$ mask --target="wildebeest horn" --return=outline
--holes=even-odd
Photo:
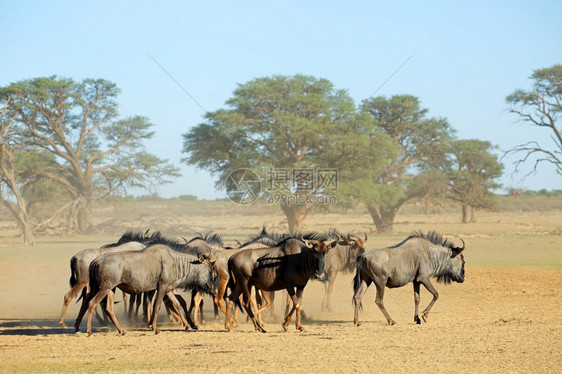
[[[144,234],[145,238],[147,236],[150,229],[149,227]]]
[[[308,248],[312,248],[313,246],[311,242],[306,239],[303,238],[303,234],[302,233],[300,239],[305,243]]]
[[[340,235],[337,235],[337,239],[335,241],[336,246],[337,245],[341,239]]]
[[[465,248],[465,244],[464,240],[460,237],[459,238],[463,244],[462,248],[459,250],[463,251]]]
[[[187,245],[188,241],[185,237],[181,236],[181,237],[185,242]]]
[[[367,235],[365,231],[364,234],[365,237],[364,242],[366,242],[368,238],[367,239]]]

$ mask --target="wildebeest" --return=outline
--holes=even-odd
[[[103,254],[112,252],[123,251],[135,251],[140,249],[160,238],[160,233],[158,232],[148,235],[148,230],[144,233],[129,231],[125,232],[117,242],[99,247],[101,248],[87,249],[83,250],[73,256],[70,261],[71,274],[70,281],[70,290],[64,296],[63,306],[60,314],[59,323],[62,327],[66,327],[64,320],[65,313],[71,301],[82,292],[82,298],[87,293],[85,289],[88,285],[89,277],[88,269],[91,262],[96,258]]]
[[[304,329],[300,322],[300,311],[302,303],[302,293],[311,276],[324,279],[324,255],[337,244],[337,240],[326,242],[320,240],[314,243],[302,238],[301,239],[287,238],[274,247],[258,249],[247,249],[231,256],[228,262],[228,266],[230,277],[229,285],[232,291],[227,300],[225,327],[230,332],[230,315],[233,304],[242,294],[244,307],[251,319],[257,331],[266,332],[256,319],[256,315],[265,309],[270,303],[267,293],[263,293],[267,305],[258,310],[255,302],[251,296],[251,288],[255,287],[260,290],[271,291],[286,289],[293,302],[293,306],[282,325],[286,331],[293,314],[296,310],[296,328],[301,331]],[[254,314],[252,308],[257,311]]]
[[[426,233],[418,232],[414,233],[398,244],[387,248],[370,250],[358,257],[356,274],[354,278],[354,300],[355,305],[354,318],[354,324],[360,327],[359,316],[359,310],[361,306],[361,300],[370,284],[374,281],[376,288],[376,303],[391,326],[396,322],[390,317],[384,306],[383,301],[385,287],[393,288],[403,286],[413,281],[415,303],[414,322],[418,324],[422,323],[418,314],[420,283],[434,296],[432,300],[421,315],[425,323],[428,315],[439,295],[429,280],[435,276],[439,282],[449,283],[452,281],[464,283],[465,273],[464,267],[465,263],[462,252],[465,248],[465,242],[461,239],[463,247],[456,247],[449,241],[434,231]]]
[[[168,296],[177,311],[181,312],[181,307],[173,292],[176,288],[200,290],[211,293],[215,292],[217,274],[214,266],[208,258],[201,254],[197,255],[193,253],[182,253],[175,251],[163,244],[154,244],[138,252],[121,252],[105,254],[92,261],[89,271],[90,279],[90,292],[87,297],[88,303],[88,312],[87,329],[88,335],[92,334],[91,321],[94,310],[97,304],[107,295],[108,299],[106,311],[120,334],[125,335],[125,331],[119,324],[113,311],[113,289],[117,287],[128,293],[141,293],[156,290],[156,294],[150,324],[157,335],[160,331],[157,327],[157,317],[164,295]],[[187,326],[189,322],[182,318],[182,322]]]
[[[207,254],[220,250],[223,244],[222,238],[216,233],[210,232],[203,235],[199,233],[189,241],[182,237],[185,243],[181,243],[177,240],[161,236],[151,244],[162,244],[167,246],[176,251],[184,253]],[[135,316],[138,311],[139,304],[141,297],[145,304],[144,315],[150,318],[150,300],[154,300],[155,290],[148,293],[138,294],[131,297],[131,301],[136,298],[137,304]],[[184,300],[179,293],[176,293],[176,297],[180,303],[186,316],[190,313],[194,306],[199,304],[193,300],[200,301],[204,292],[194,289],[192,292],[192,304],[190,310],[188,311]],[[170,307],[170,305],[166,296],[164,299],[169,316],[175,315],[178,316],[177,311]],[[194,314],[195,327],[199,327],[197,321],[197,307]],[[129,312],[129,320],[131,320],[133,313]],[[197,299],[193,295],[198,295]]]
[[[321,306],[323,310],[331,310],[330,298],[332,291],[334,282],[339,272],[347,272],[351,273],[356,267],[357,261],[357,257],[365,252],[365,244],[367,240],[367,234],[364,239],[349,234],[345,237],[336,231],[332,230],[328,232],[329,236],[333,237],[337,236],[342,238],[335,247],[328,252],[325,256],[325,270],[328,278],[324,280],[325,291]]]

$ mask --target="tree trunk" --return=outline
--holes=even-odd
[[[70,228],[84,234],[91,233],[94,231],[94,227],[92,223],[92,216],[93,218],[92,210],[92,201],[86,197],[80,196],[74,202],[71,207],[70,212],[70,220],[69,224]]]
[[[34,237],[33,228],[30,217],[27,213],[27,209],[26,204],[21,195],[18,195],[16,201],[17,199],[17,208],[15,204],[2,198],[1,200],[11,213],[16,220],[21,231],[22,239],[23,244],[30,245],[35,245]]]
[[[462,223],[468,223],[468,210],[469,206],[465,204],[462,204],[461,208],[462,216]]]
[[[474,207],[471,206],[471,210],[470,223],[474,223],[476,222],[475,211]]]
[[[297,232],[301,230],[302,223],[306,217],[308,212],[303,214],[303,210],[304,206],[300,205],[280,205],[287,218],[289,231],[292,234]]]
[[[378,233],[389,233],[393,231],[393,225],[396,214],[398,210],[397,208],[393,207],[385,209],[381,208],[377,208],[375,205],[368,204],[367,207],[370,214],[376,227]]]

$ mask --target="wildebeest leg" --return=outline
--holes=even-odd
[[[291,302],[291,297],[288,292],[286,295],[285,317],[286,316],[288,315],[290,310],[291,310],[292,300]]]
[[[262,304],[261,308],[258,311],[257,309],[256,315],[262,314],[261,313],[265,310],[267,309],[272,305],[272,301],[270,297],[270,292],[265,291],[261,291],[261,293],[263,301],[265,301],[265,304]],[[257,294],[259,292],[256,292],[256,296]]]
[[[223,301],[227,286],[228,285],[229,277],[223,276],[221,276],[219,282],[218,290],[217,293],[214,297],[214,302],[217,307],[226,315],[226,309],[224,305],[223,306]]]
[[[90,300],[94,297],[94,294],[88,293],[87,295],[83,295],[83,297],[81,307],[77,317],[74,324],[75,330],[75,332],[79,332],[80,325],[83,318],[85,314],[88,309],[88,304]],[[85,289],[84,288],[83,293],[85,293]]]
[[[192,310],[193,312],[193,320],[196,326],[196,328],[199,328],[199,315],[198,315],[201,311],[201,317],[203,316],[202,311],[200,308],[204,294],[203,292],[199,291],[198,292],[194,291],[193,290],[192,294],[190,306],[189,311],[185,314],[191,316]]]
[[[188,314],[186,314],[185,319],[182,312],[182,308],[186,313],[187,307],[185,300],[179,295],[175,295],[173,291],[168,291],[166,295],[172,303],[174,308],[176,309],[183,325],[187,327],[190,326],[194,329],[197,329],[197,326],[193,322]],[[178,301],[178,297],[181,298],[185,307]],[[156,310],[156,305],[155,308]]]
[[[425,280],[421,282],[428,291],[433,295],[433,299],[422,313],[422,318],[424,322],[427,322],[428,315],[432,307],[437,300],[439,296],[438,292],[435,289],[429,280]]]
[[[302,331],[304,331],[304,327],[301,324],[301,311],[302,307],[300,308],[296,308],[296,321],[295,325],[297,330]],[[302,305],[302,297],[304,288],[302,287],[297,287],[296,297],[298,300],[298,305]]]
[[[418,312],[420,300],[420,282],[414,281],[413,280],[414,296],[415,305],[414,318],[414,322],[417,324],[421,324],[421,321],[419,317]]]
[[[165,293],[162,289],[163,288],[159,287],[156,293],[153,306],[152,311],[150,322],[151,327],[155,334],[159,334],[161,332],[157,327],[157,321],[158,313],[162,304]]]
[[[328,280],[324,282],[325,290],[324,297],[322,303],[322,310],[325,310],[332,311],[330,299],[333,287],[333,284],[337,275],[337,272],[333,272],[328,274]]]
[[[291,285],[286,285],[286,289],[288,293],[288,296],[292,302],[292,307],[288,314],[287,314],[283,323],[282,326],[285,331],[287,331],[293,314],[296,310],[302,308],[299,304],[298,298],[296,296],[295,290],[293,286]]]
[[[370,279],[365,280],[364,278],[361,282],[359,289],[357,291],[354,296],[354,302],[355,306],[354,311],[354,325],[357,326],[361,326],[362,323],[359,320],[359,311],[361,307],[361,301],[365,294],[368,288],[371,283]]]
[[[176,310],[176,309],[171,301],[167,295],[165,295],[163,299],[163,302],[165,306],[168,317],[168,318],[172,323],[176,322],[182,324],[182,326],[187,327],[184,323],[183,325],[181,318],[179,314],[179,310]]]
[[[128,294],[122,291],[123,296],[124,310],[124,315],[127,316],[128,314],[128,308],[127,310],[128,304]]]
[[[152,325],[151,324],[151,320],[152,306],[152,301],[154,297],[155,293],[154,289],[153,291],[150,291],[143,293],[143,312],[144,318],[148,326]]]
[[[107,314],[121,335],[125,335],[126,331],[121,327],[115,315],[114,308],[114,298],[115,296],[114,292],[109,292],[107,295],[105,309]]]
[[[59,324],[63,327],[67,327],[66,326],[64,322],[64,317],[66,313],[68,307],[71,301],[76,297],[77,297],[80,292],[88,284],[84,283],[77,283],[64,295],[63,304],[59,320]]]
[[[227,331],[231,331],[231,316],[232,308],[234,304],[234,301],[238,299],[240,297],[241,293],[241,289],[239,285],[236,285],[229,296],[226,299],[226,303],[225,324],[225,328]]]
[[[271,303],[270,311],[271,315],[272,318],[277,319],[278,317],[278,316],[275,311],[275,307],[274,303],[275,297],[275,293],[276,292],[273,291],[269,292],[269,295]]]
[[[220,316],[219,313],[219,309],[217,305],[213,302],[213,304],[215,320],[219,320]],[[214,299],[212,300],[214,301]]]
[[[388,322],[389,325],[395,325],[396,323],[389,315],[384,306],[383,301],[385,289],[385,286],[387,279],[386,277],[382,282],[379,282],[379,279],[375,280],[375,284],[377,292],[376,293],[376,298],[375,302],[379,308],[386,318]]]
[[[191,319],[191,316],[187,308],[187,303],[183,297],[176,291],[173,293],[176,298],[181,306],[182,309],[184,313],[186,319],[188,323],[189,324],[185,326],[188,331],[190,327],[191,328],[197,330],[199,326]]]
[[[138,320],[139,310],[142,304],[142,294],[137,294],[136,297],[136,303],[134,313],[135,319],[138,323]]]
[[[97,307],[95,310],[95,316],[101,326],[106,326],[108,325],[108,321],[106,312],[105,311],[107,303],[107,297],[103,298],[100,303],[102,312],[103,312],[103,319],[98,312]]]
[[[251,298],[251,303],[253,312],[259,323],[262,327],[266,325],[263,319],[260,314],[263,309],[264,303],[262,298],[263,292],[262,292],[255,287],[252,287]]]
[[[246,311],[250,317],[254,325],[255,330],[265,333],[266,332],[257,319],[255,314],[253,310],[257,310],[257,305],[255,300],[252,296],[250,290],[253,285],[244,282],[242,286],[242,293],[244,301],[243,304]]]
[[[92,324],[92,318],[95,310],[100,301],[104,299],[109,292],[112,292],[111,289],[100,289],[94,296],[88,299],[90,299],[88,302],[88,309],[87,326],[87,330],[88,336],[92,336],[91,322]]]
[[[136,299],[137,294],[131,294],[130,296],[129,303],[129,307],[127,316],[127,320],[129,323],[132,322],[133,316],[134,307]]]

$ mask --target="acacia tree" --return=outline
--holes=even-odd
[[[544,163],[552,164],[558,174],[562,176],[562,136],[559,126],[560,115],[562,114],[562,65],[555,65],[549,68],[535,70],[531,77],[534,81],[532,89],[528,91],[520,89],[514,92],[506,98],[510,112],[515,114],[525,123],[550,131],[553,144],[548,146],[533,140],[516,146],[505,153],[507,154],[522,155],[515,163],[515,171],[517,172],[522,164],[528,161],[534,161],[534,166],[528,175],[536,171],[539,164]]]
[[[303,75],[287,76],[277,75],[271,77],[257,78],[238,86],[233,95],[226,103],[228,108],[205,114],[205,121],[184,134],[184,161],[210,171],[219,177],[216,186],[223,187],[232,171],[241,168],[250,168],[268,180],[267,174],[279,170],[290,171],[319,168],[326,164],[325,155],[354,115],[355,108],[351,99],[344,90],[336,90],[328,80]],[[280,200],[280,205],[287,218],[290,232],[298,231],[303,221],[315,205],[300,202],[292,203]],[[292,176],[282,181],[296,184],[295,190],[291,192],[306,198],[323,192],[317,188],[304,188]]]
[[[51,167],[39,170],[38,174],[64,188],[70,200],[70,226],[80,232],[86,232],[91,229],[92,201],[98,197],[125,192],[128,187],[150,188],[155,183],[166,183],[169,177],[178,176],[178,168],[144,151],[143,141],[152,137],[154,132],[148,131],[152,125],[146,118],[139,116],[122,119],[118,118],[116,97],[120,91],[115,84],[102,79],[86,79],[79,83],[70,79],[53,76],[46,78],[36,78],[13,83],[0,89],[0,96],[7,115],[13,122],[13,138],[19,147],[51,155],[54,161]]]
[[[360,107],[360,122],[357,126],[357,135],[369,140],[368,146],[356,147],[357,159],[363,160],[353,176],[355,186],[348,193],[366,205],[378,232],[392,232],[395,217],[401,207],[407,202],[442,190],[446,185],[446,180],[438,168],[445,156],[446,146],[449,142],[453,131],[445,119],[427,117],[427,109],[421,109],[418,98],[410,95],[396,95],[389,98],[377,97],[364,100]]]
[[[469,207],[471,211],[470,216],[470,222],[475,222],[475,218],[474,209],[489,209],[494,207],[494,194],[490,191],[501,186],[494,181],[502,175],[503,165],[498,160],[497,156],[491,153],[494,148],[489,141],[473,140],[456,140],[452,142],[448,153],[450,156],[445,172],[449,181],[449,187],[447,191],[447,196],[451,199],[461,203],[462,223],[469,223]]]

